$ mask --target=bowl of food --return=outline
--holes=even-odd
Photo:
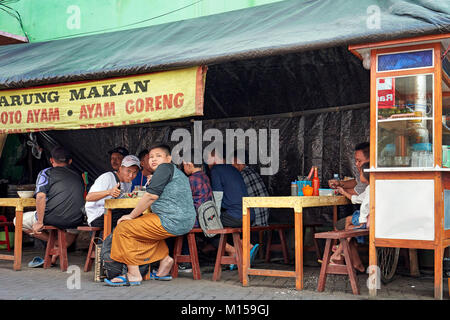
[[[18,194],[20,198],[32,198],[34,194],[34,191],[30,191],[22,190],[21,191],[17,191]]]

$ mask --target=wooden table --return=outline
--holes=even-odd
[[[131,198],[109,199],[105,199],[105,209],[107,209],[104,215],[104,221],[103,240],[111,233],[112,225],[112,209],[134,209],[141,198],[137,197],[138,198]],[[144,213],[150,212],[148,208]]]
[[[346,205],[351,203],[348,199],[343,196],[287,196],[285,197],[243,197],[243,204],[243,280],[242,282],[243,286],[248,286],[249,280],[248,275],[274,276],[285,277],[292,277],[296,278],[296,290],[303,290],[303,223],[302,218],[303,212],[303,208],[312,207],[333,206],[333,223],[335,226],[337,219],[337,205]],[[294,208],[295,256],[295,271],[272,270],[264,269],[254,269],[250,268],[250,208],[258,208],[256,207],[271,208]]]
[[[35,207],[36,203],[35,198],[0,198],[0,207],[15,207],[15,215],[16,221],[15,230],[14,251],[14,255],[1,254],[0,257],[1,260],[9,260],[14,261],[13,270],[21,270],[22,250],[22,237],[23,215],[23,209],[26,207]]]

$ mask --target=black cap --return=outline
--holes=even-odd
[[[72,158],[68,150],[61,146],[57,146],[51,150],[51,157],[55,160],[59,162],[63,162],[66,163]]]
[[[129,151],[126,148],[122,147],[117,147],[113,149],[109,151],[108,150],[108,154],[112,155],[110,154],[114,153],[118,153],[125,157],[125,156],[129,155]]]

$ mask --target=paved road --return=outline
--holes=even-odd
[[[366,285],[367,275],[358,275],[361,295],[354,297],[347,277],[342,275],[329,275],[327,281],[325,292],[319,293],[316,289],[319,272],[319,267],[305,267],[304,273],[305,277],[303,291],[295,291],[295,283],[293,278],[278,278],[272,277],[250,276],[250,287],[243,287],[238,280],[237,271],[223,271],[221,281],[212,282],[212,266],[202,266],[202,280],[195,281],[191,278],[191,274],[180,274],[178,278],[171,281],[144,281],[141,286],[113,288],[93,281],[93,271],[86,273],[82,271],[86,252],[82,251],[69,252],[69,273],[61,272],[58,266],[50,269],[36,268],[28,268],[27,263],[36,255],[43,252],[25,248],[23,258],[22,271],[12,271],[12,261],[0,261],[0,299],[27,300],[74,300],[125,299],[132,300],[224,300],[359,300],[375,299],[369,297]],[[376,298],[380,300],[398,299],[407,300],[433,300],[433,280],[431,276],[416,278],[404,276],[397,276],[393,282],[387,285],[382,285]],[[286,266],[275,262],[271,267],[283,269],[293,269],[293,265]],[[444,299],[449,299],[447,284],[445,280],[444,287]],[[267,265],[257,261],[256,267],[267,267]]]

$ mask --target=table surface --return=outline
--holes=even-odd
[[[36,202],[35,198],[0,198],[0,206],[5,207],[17,207],[21,208],[26,207],[34,207],[36,203]]]
[[[131,208],[135,208],[140,199],[142,199],[141,197],[137,197],[135,198],[130,198],[110,199],[106,199],[105,202],[105,208],[108,209],[112,209]]]

